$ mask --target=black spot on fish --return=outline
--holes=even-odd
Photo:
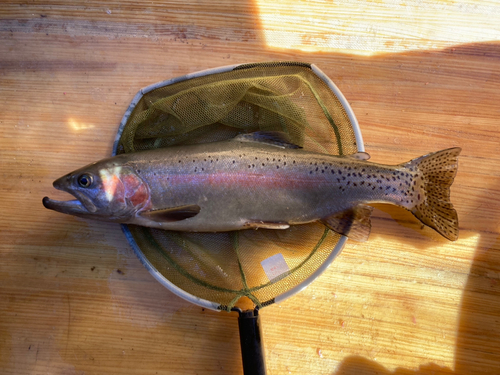
[[[347,185],[349,185],[351,181],[347,181]]]
[[[235,160],[233,160],[232,163],[235,164]]]
[[[277,164],[276,168],[279,169],[279,166]]]
[[[319,171],[317,170],[320,168],[316,167],[315,171]]]
[[[349,173],[348,172],[347,177],[350,177],[351,175],[351,173]]]
[[[352,183],[354,184],[352,185],[356,187],[358,185],[356,183]]]
[[[324,170],[320,171],[323,173],[326,171]]]
[[[365,181],[361,181],[360,184],[360,185],[364,185]]]
[[[340,170],[338,170],[338,174],[340,174],[341,176],[342,172],[341,170]]]
[[[331,173],[331,174],[335,174],[335,172],[332,168]]]

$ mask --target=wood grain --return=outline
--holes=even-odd
[[[377,206],[370,240],[362,244],[349,241],[339,259],[316,281],[299,295],[262,311],[268,374],[495,374],[500,367],[500,224],[499,157],[500,83],[499,4],[492,2],[423,2],[418,8],[385,2],[353,2],[345,7],[321,2],[199,1],[188,3],[183,1],[39,2],[1,3],[0,8],[0,192],[2,211],[0,218],[0,370],[1,374],[241,374],[236,315],[206,311],[180,299],[158,284],[137,260],[117,225],[96,223],[62,215],[43,209],[42,196],[64,197],[50,186],[54,179],[82,165],[109,155],[120,118],[137,91],[146,85],[202,69],[251,61],[292,60],[314,62],[336,83],[352,105],[361,125],[366,148],[376,162],[398,163],[431,151],[454,146],[463,147],[459,171],[451,195],[460,217],[460,239],[452,244],[419,224],[410,214],[387,206]],[[301,43],[286,44],[282,38],[287,33]],[[357,36],[364,44],[352,45]]]

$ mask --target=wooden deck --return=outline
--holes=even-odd
[[[262,309],[267,368],[270,375],[285,374],[500,374],[500,155],[500,4],[493,2],[424,2],[396,5],[390,1],[340,3],[297,1],[120,1],[89,1],[1,3],[0,7],[0,202],[0,373],[5,374],[152,374],[235,374],[242,373],[236,315],[206,311],[175,296],[154,280],[134,255],[118,225],[87,221],[45,210],[40,202],[44,195],[63,197],[50,186],[54,179],[78,167],[109,155],[119,121],[134,95],[144,86],[191,72],[224,65],[258,61],[291,60],[315,63],[335,82],[347,98],[359,120],[367,151],[375,162],[399,163],[431,151],[456,146],[463,147],[452,197],[460,218],[460,239],[453,243],[422,227],[411,215],[391,207],[377,206],[371,237],[367,243],[349,242],[334,264],[310,287],[288,301]]]

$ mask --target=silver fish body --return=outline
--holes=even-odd
[[[73,194],[78,200],[69,202],[58,202],[44,197],[44,205],[54,210],[79,216],[179,231],[215,232],[254,228],[284,229],[292,225],[321,221],[333,230],[358,240],[365,240],[369,233],[371,208],[367,205],[373,203],[391,203],[408,209],[424,223],[432,227],[452,241],[458,237],[458,222],[456,213],[449,201],[449,189],[456,172],[459,148],[445,150],[398,165],[385,165],[372,163],[353,156],[333,156],[291,147],[285,143],[272,144],[244,136],[228,141],[186,146],[179,146],[121,155],[92,164],[62,177],[54,182],[55,187]]]

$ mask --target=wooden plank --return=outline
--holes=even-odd
[[[388,374],[397,373],[492,374],[500,368],[500,249],[499,236],[500,210],[499,157],[500,81],[499,6],[492,2],[424,2],[417,8],[384,1],[334,4],[315,2],[233,2],[185,1],[41,2],[3,3],[0,7],[0,157],[2,214],[0,218],[0,367],[2,374],[229,374],[242,373],[236,315],[211,312],[185,302],[158,284],[137,260],[117,225],[86,221],[45,210],[41,204],[42,196],[65,197],[50,186],[54,178],[109,154],[120,119],[135,93],[146,85],[202,69],[252,61],[292,60],[313,62],[334,80],[351,104],[359,120],[371,161],[397,163],[442,148],[462,146],[459,173],[452,189],[452,198],[460,217],[460,239],[452,244],[419,224],[410,214],[391,207],[377,206],[370,240],[362,244],[349,241],[339,259],[309,288],[285,302],[262,309],[268,374]],[[280,39],[287,33],[301,43],[279,45]],[[365,41],[354,47],[352,40]]]

